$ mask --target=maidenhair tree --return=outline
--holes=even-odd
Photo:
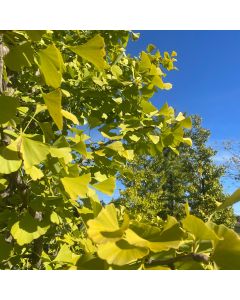
[[[206,144],[210,135],[210,131],[201,127],[201,118],[198,116],[191,116],[192,122],[192,128],[186,130],[186,134],[192,141],[192,147],[181,143],[177,154],[170,149],[164,149],[164,151],[153,156],[147,155],[135,155],[134,160],[128,162],[126,167],[127,177],[119,176],[126,188],[121,191],[121,196],[115,203],[119,203],[126,206],[133,212],[139,213],[150,221],[157,216],[164,218],[170,215],[180,219],[184,216],[184,204],[188,202],[192,214],[206,221],[216,209],[220,203],[224,201],[226,197],[223,192],[223,188],[220,181],[225,171],[223,166],[216,165],[213,160],[214,156],[216,152]],[[224,224],[233,228],[236,222],[232,208],[228,208],[213,215],[213,220],[218,224]]]
[[[1,31],[0,54],[1,93],[0,98],[0,186],[1,190],[0,211],[0,269],[147,269],[151,268],[164,269],[236,269],[240,268],[240,240],[236,234],[225,226],[203,221],[190,214],[186,203],[184,218],[179,222],[171,215],[166,221],[159,218],[152,224],[141,221],[138,215],[130,218],[126,207],[117,208],[112,204],[102,207],[95,190],[111,195],[115,187],[116,175],[125,172],[126,162],[139,154],[157,154],[168,148],[175,152],[181,143],[191,144],[191,140],[184,136],[184,128],[189,126],[190,120],[181,114],[175,116],[173,109],[165,104],[160,110],[149,101],[155,93],[162,89],[168,90],[173,86],[165,80],[167,71],[175,70],[176,52],[162,54],[151,45],[136,58],[125,53],[127,43],[138,38],[136,33],[121,31],[10,31]],[[237,199],[228,198],[227,206]]]

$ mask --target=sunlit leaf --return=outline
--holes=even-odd
[[[98,34],[95,36],[86,43],[82,45],[69,47],[70,49],[78,55],[87,60],[93,64],[100,70],[104,69],[107,65],[104,59],[106,53],[105,52],[105,46],[104,39]]]
[[[45,160],[46,158],[49,153],[49,146],[41,142],[33,140],[23,135],[22,134],[21,142],[21,146],[20,150],[22,154],[25,169],[31,169],[32,167],[33,166],[38,164]]]
[[[137,260],[142,258],[148,254],[148,249],[134,246],[129,244],[126,240],[120,240],[116,242],[109,242],[104,244],[100,244],[98,247],[98,252],[97,250],[98,255],[101,259],[105,259],[108,263],[109,264],[113,264],[121,266],[124,265],[131,263]]]
[[[76,200],[79,196],[82,197],[86,197],[86,195],[88,192],[88,184],[90,183],[91,179],[91,175],[90,173],[77,177],[65,177],[61,179],[61,181],[64,187],[66,192],[68,193],[71,198],[71,199]]]
[[[51,116],[56,124],[59,130],[62,130],[63,124],[63,118],[61,106],[62,96],[61,90],[59,89],[57,89],[47,94],[43,94],[43,97],[46,104],[49,112]]]
[[[38,51],[39,59],[39,67],[45,79],[46,84],[56,89],[61,85],[62,78],[62,74],[65,69],[65,68],[61,53],[54,44],[53,45],[49,45],[46,49]]]
[[[119,222],[117,216],[117,211],[114,205],[110,204],[103,208],[95,219],[91,220],[88,221],[88,236],[96,243],[104,243],[108,241],[114,241],[119,240],[122,236],[126,228],[128,227],[129,223],[128,217],[125,217],[123,224],[120,227]]]
[[[11,229],[11,233],[13,237],[17,242],[18,244],[22,246],[22,245],[30,243],[35,239],[39,238],[40,236],[45,234],[49,228],[49,226],[48,222],[39,222],[32,217],[29,213],[26,213],[22,218],[22,219],[13,225]]]
[[[114,193],[115,188],[116,184],[116,178],[114,177],[109,177],[109,178],[103,181],[99,182],[95,184],[93,184],[93,187],[102,192],[103,193],[104,193],[110,196]]]
[[[219,206],[218,206],[217,210],[223,209],[234,204],[235,203],[240,201],[240,189],[237,189],[231,196],[227,197],[225,201]]]

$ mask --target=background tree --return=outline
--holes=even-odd
[[[219,204],[225,200],[225,196],[223,190],[220,180],[225,171],[225,167],[216,165],[213,161],[213,156],[217,153],[212,148],[206,145],[211,132],[201,127],[201,118],[198,116],[192,116],[192,129],[186,131],[186,135],[191,139],[193,143],[192,147],[182,144],[178,147],[179,155],[170,149],[166,149],[161,153],[155,156],[138,156],[127,165],[127,172],[132,175],[132,179],[130,180],[121,175],[120,179],[127,189],[122,190],[120,198],[116,201],[121,203],[133,211],[142,214],[144,218],[153,219],[157,216],[166,219],[168,214],[180,219],[184,216],[184,204],[188,201],[192,214],[206,221],[215,210]],[[228,208],[215,214],[213,218],[217,224],[225,224],[233,228],[236,222],[232,208]]]

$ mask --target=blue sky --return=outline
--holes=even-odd
[[[129,43],[127,50],[131,55],[138,55],[143,49],[144,51],[149,43],[154,44],[161,52],[174,50],[178,53],[176,66],[180,70],[169,72],[165,80],[173,84],[172,90],[157,93],[152,100],[155,106],[159,107],[166,102],[178,110],[190,114],[199,114],[203,119],[203,126],[211,131],[210,145],[218,145],[218,149],[224,140],[240,140],[240,128],[239,124],[240,108],[239,102],[240,98],[240,31],[171,31],[133,31],[140,32],[140,37],[138,41]],[[232,193],[238,186],[238,184],[228,179],[223,179],[223,184],[226,192]],[[221,148],[216,158],[216,163],[223,162],[226,160],[228,154]],[[240,214],[240,205],[235,205],[235,211]]]

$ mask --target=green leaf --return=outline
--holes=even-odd
[[[104,40],[98,33],[96,36],[91,39],[86,43],[82,45],[69,47],[70,51],[71,50],[78,55],[87,60],[97,67],[99,70],[103,70],[107,65],[104,59],[106,53],[105,50],[105,45]]]
[[[0,262],[2,262],[2,261],[7,259],[8,258],[9,258],[11,252],[12,246],[11,244],[6,242],[3,235],[1,233],[0,238]]]
[[[216,232],[219,236],[221,239],[215,245],[213,253],[211,257],[220,269],[229,270],[239,270],[240,268],[240,240],[238,235],[232,230],[223,225],[215,225],[214,223],[213,227],[214,226]]]
[[[3,178],[0,178],[0,191],[2,191],[6,189],[8,185],[8,183],[7,179]]]
[[[116,178],[114,177],[109,177],[109,178],[101,182],[99,182],[95,184],[93,184],[94,189],[95,188],[103,193],[104,193],[110,196],[114,193],[116,182]]]
[[[46,233],[50,226],[48,222],[39,222],[32,217],[29,213],[26,213],[22,218],[22,219],[14,224],[11,229],[11,233],[13,237],[17,242],[20,246],[31,243],[33,240],[38,238]]]
[[[218,210],[226,208],[229,206],[231,206],[235,203],[240,201],[240,188],[236,190],[231,196],[227,197],[225,201],[219,206],[218,206],[216,210]]]
[[[186,118],[181,121],[181,125],[186,128],[189,129],[193,128],[192,127],[192,124],[191,117],[188,117]]]
[[[148,114],[153,112],[157,111],[157,108],[150,102],[143,100],[142,99],[141,105],[144,113]]]
[[[138,223],[134,222],[126,232],[126,239],[130,244],[142,247],[148,247],[151,251],[156,252],[167,250],[171,248],[178,249],[180,245],[182,238],[183,240],[184,233],[181,229],[177,221],[174,217],[168,217],[168,220],[162,231],[159,228],[142,223]]]
[[[40,41],[42,37],[42,35],[46,33],[46,31],[44,30],[25,30],[25,31],[29,37],[32,41]]]
[[[9,96],[0,96],[0,108],[1,106],[0,113],[0,124],[6,123],[8,121],[16,116],[17,108],[19,105],[19,103],[17,99]]]
[[[32,47],[31,49],[31,44],[27,42],[21,45],[17,45],[17,46],[11,48],[9,53],[5,56],[4,61],[8,68],[14,71],[20,71],[22,67],[31,67],[32,64],[34,64],[34,53]]]
[[[148,249],[134,246],[129,244],[126,240],[120,240],[116,242],[109,242],[104,244],[100,244],[98,247],[98,251],[97,252],[99,257],[102,259],[106,260],[110,265],[112,264],[120,266],[122,266],[133,262],[144,257],[144,256],[148,255],[149,251]]]
[[[3,174],[8,174],[12,173],[16,171],[21,167],[22,162],[23,161],[19,159],[19,155],[17,151],[17,146],[16,144],[5,147],[0,147],[0,173]],[[15,149],[14,147],[15,145]]]
[[[38,141],[33,140],[23,135],[22,134],[20,151],[21,151],[24,163],[25,170],[33,168],[32,167],[32,166],[37,165],[45,160],[47,156],[49,153],[49,146]]]
[[[87,174],[85,174],[79,177],[65,177],[61,179],[61,181],[65,189],[65,190],[69,195],[72,200],[76,200],[79,196],[82,197],[86,197],[87,194],[89,189],[88,186],[91,180],[91,174],[89,173]]]
[[[218,237],[212,229],[205,223],[200,219],[192,215],[187,215],[185,219],[183,221],[182,219],[183,228],[187,231],[194,235],[195,239],[200,240],[210,240],[215,241],[219,239]]]
[[[43,98],[45,103],[52,118],[56,124],[59,130],[62,130],[63,124],[63,118],[61,106],[62,96],[61,90],[59,89],[57,89],[47,94],[43,94]]]
[[[61,53],[56,47],[55,45],[49,45],[47,48],[38,52],[39,58],[39,67],[45,79],[46,84],[56,89],[60,87],[62,79],[62,74],[65,69],[65,68]]]
[[[125,216],[124,221],[120,227],[117,216],[117,211],[114,205],[110,204],[103,208],[95,219],[91,220],[90,219],[87,223],[89,227],[88,232],[88,236],[96,243],[104,243],[108,241],[116,241],[120,239],[125,231],[129,224],[129,221],[127,215]]]

